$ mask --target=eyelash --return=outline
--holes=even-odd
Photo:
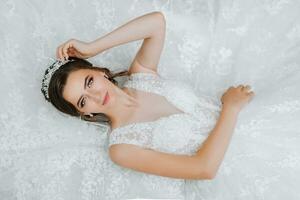
[[[88,88],[89,86],[89,85],[92,81],[93,83],[93,77],[91,77],[88,81]],[[84,98],[81,102],[81,108],[83,108],[84,107],[83,102],[85,103],[84,100],[85,100]]]

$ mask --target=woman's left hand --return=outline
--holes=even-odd
[[[79,40],[73,39],[71,39],[57,47],[56,58],[62,60],[68,60],[69,57],[75,57],[85,59],[94,56],[91,45],[88,43]]]

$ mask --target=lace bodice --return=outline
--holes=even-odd
[[[197,96],[191,87],[183,82],[164,78],[158,75],[147,73],[134,73],[129,76],[128,80],[124,83],[124,87],[134,88],[135,89],[153,93],[163,96],[172,104],[183,111],[183,113],[172,114],[168,116],[159,118],[158,120],[145,122],[134,123],[119,127],[113,130],[109,133],[109,146],[122,143],[137,145],[141,147],[171,153],[192,155],[206,138],[211,130],[214,126],[218,117],[221,106],[220,102],[215,98],[203,95],[204,96]]]

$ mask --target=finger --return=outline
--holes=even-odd
[[[68,49],[68,55],[71,57],[75,57],[73,56],[78,57],[77,54],[78,56],[78,53],[76,49],[72,47]]]
[[[248,93],[247,94],[247,95],[252,97],[253,96],[255,95],[253,91],[252,91]]]
[[[241,84],[240,85],[239,84],[237,88],[241,89],[245,86]]]
[[[70,44],[69,42],[65,44],[62,49],[63,55],[66,61],[67,60],[68,60],[69,55],[68,57],[68,51]]]
[[[252,88],[248,85],[247,85],[241,89],[244,91],[248,91]]]
[[[73,50],[75,49],[69,48],[67,53],[68,53],[69,56],[69,53],[74,53],[75,51]]]
[[[69,50],[72,51],[76,51],[76,49],[70,45],[70,46]]]
[[[68,50],[68,54],[71,58],[72,57],[75,55],[74,51],[72,51]]]

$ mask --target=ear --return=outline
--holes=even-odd
[[[93,114],[91,115],[96,115],[100,113],[80,113],[83,115],[90,115]]]
[[[93,117],[94,116],[91,112],[90,114],[84,114],[84,116],[89,117]]]

